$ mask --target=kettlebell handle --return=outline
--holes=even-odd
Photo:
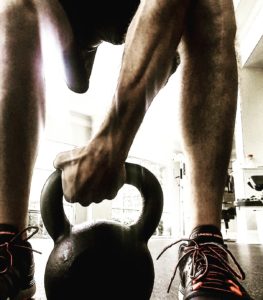
[[[125,165],[126,171],[126,183],[135,186],[139,191],[142,197],[143,202],[142,211],[139,218],[135,224],[131,225],[137,232],[138,238],[147,242],[156,229],[160,221],[163,209],[163,194],[161,186],[159,182],[155,176],[147,169],[137,164],[127,163],[126,161]]]
[[[155,176],[147,169],[137,164],[129,163],[125,162],[126,174],[126,179],[125,183],[135,186],[139,191],[142,197],[143,202],[142,211],[137,222],[131,225],[131,229],[136,231],[139,240],[148,241],[156,229],[160,221],[163,208],[163,193],[159,182]],[[63,207],[63,193],[61,175],[61,171],[56,169],[48,178],[42,190],[40,204],[41,214],[43,222],[49,234],[55,242],[61,237],[70,234],[72,226],[66,216]]]

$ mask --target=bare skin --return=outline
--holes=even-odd
[[[124,163],[127,157],[132,142],[147,110],[156,94],[166,83],[171,74],[177,47],[181,38],[185,21],[185,15],[188,5],[188,1],[172,1],[168,2],[160,1],[142,1],[140,6],[129,28],[126,39],[123,60],[118,82],[111,109],[95,138],[86,147],[63,153],[58,155],[54,163],[55,167],[63,170],[63,188],[65,197],[68,201],[79,202],[83,205],[88,205],[92,202],[99,202],[105,199],[110,199],[114,198],[119,188],[123,185],[125,178]]]
[[[237,71],[234,45],[235,33],[235,21],[231,0],[142,0],[128,30],[125,42],[125,48],[117,86],[108,115],[93,140],[85,147],[59,154],[54,161],[54,166],[62,171],[63,192],[67,200],[87,206],[92,203],[114,198],[118,191],[125,181],[125,173],[124,164],[137,131],[148,109],[157,93],[166,83],[174,70],[174,62],[178,45],[182,40],[184,47],[182,54],[184,67],[183,91],[181,105],[183,144],[187,165],[192,223],[189,230],[198,225],[210,224],[220,228],[222,198],[231,150],[235,117],[237,92]],[[14,225],[20,232],[27,226],[28,202],[34,164],[37,153],[39,129],[43,126],[45,116],[45,99],[42,69],[41,28],[49,27],[58,43],[65,63],[67,85],[71,90],[81,93],[86,91],[89,85],[89,80],[97,46],[101,43],[99,39],[81,48],[76,43],[74,32],[64,11],[58,0],[0,0],[0,154],[0,224]],[[114,28],[113,32],[118,34],[118,28]],[[117,36],[113,35],[113,40],[119,40]]]
[[[63,10],[58,4],[56,0],[26,0],[1,0],[0,7],[0,73],[1,77],[0,88],[0,151],[1,155],[0,164],[1,179],[0,184],[0,223],[14,225],[19,231],[27,227],[28,203],[32,174],[38,146],[39,131],[44,124],[45,106],[44,81],[42,70],[41,34],[40,28],[44,24],[50,26],[60,45],[63,53],[71,53],[73,47],[72,33]],[[70,84],[76,91],[81,86],[86,85],[86,82],[79,82],[77,87],[73,79],[78,77],[77,69]],[[70,54],[72,61],[68,61],[68,65],[74,65],[74,55]]]
[[[197,224],[214,224],[219,227],[223,188],[232,142],[236,103],[236,66],[234,46],[235,24],[231,1],[227,0],[214,1],[210,0],[189,1],[183,0],[164,1],[160,0],[149,1],[143,0],[140,5],[127,33],[121,70],[111,108],[100,129],[92,141],[85,147],[57,155],[54,166],[62,170],[64,195],[68,201],[78,202],[86,206],[91,203],[113,198],[125,180],[124,164],[133,140],[147,110],[158,91],[164,86],[172,73],[175,54],[182,37],[184,44],[184,85],[182,101],[182,129],[184,136],[184,147],[191,186],[191,195],[193,218],[193,226]],[[87,89],[90,70],[89,58],[93,59],[94,53],[79,53],[79,49],[75,47],[72,32],[62,9],[55,0],[42,1],[38,0],[27,1],[27,9],[23,0],[1,0],[0,12],[4,17],[0,18],[0,31],[9,42],[1,44],[1,53],[6,53],[1,58],[0,70],[3,80],[1,91],[1,113],[0,131],[2,159],[0,163],[0,170],[4,178],[0,187],[0,223],[13,224],[21,228],[26,224],[26,216],[30,183],[37,147],[39,124],[43,121],[44,109],[43,79],[41,75],[41,53],[39,27],[44,22],[48,22],[56,35],[68,70],[67,82],[69,87],[76,92],[82,92]],[[24,12],[10,25],[10,13],[20,12],[20,4]],[[21,78],[34,78],[34,80],[26,80],[21,86]],[[19,148],[13,145],[14,141],[19,141]],[[19,55],[11,50],[20,48]],[[23,34],[18,30],[23,23]],[[202,133],[196,124],[202,124]],[[227,81],[230,73],[233,80]],[[12,61],[11,65],[4,62]],[[202,11],[208,14],[204,17]],[[86,66],[84,70],[82,63]]]
[[[213,224],[220,228],[221,222],[221,212],[223,195],[226,179],[226,174],[231,154],[237,97],[237,69],[235,49],[234,45],[236,29],[232,1],[209,1],[198,1],[192,8],[184,37],[185,46],[184,66],[183,90],[181,110],[184,153],[186,160],[186,170],[189,181],[188,185],[189,193],[189,206],[191,219],[190,229],[203,224]]]
[[[189,200],[192,211],[192,228],[197,225],[212,224],[220,228],[221,220],[221,208],[227,168],[231,152],[236,106],[237,80],[237,73],[234,43],[235,35],[235,22],[232,2],[228,0],[221,0],[216,2],[212,0],[200,1],[172,1],[168,3],[163,1],[142,1],[138,11],[128,30],[120,75],[113,101],[112,107],[100,130],[87,147],[64,153],[58,155],[54,163],[56,167],[63,171],[63,183],[64,193],[68,201],[79,202],[83,205],[88,205],[92,202],[99,202],[106,198],[112,199],[125,180],[123,165],[132,142],[144,116],[155,95],[166,82],[171,73],[172,58],[182,36],[184,45],[184,70],[183,93],[181,102],[183,143],[187,164],[190,194]]]
[[[40,40],[37,15],[34,6],[29,4],[26,8],[20,9],[20,5],[14,1],[1,1],[0,10],[0,52],[1,50],[0,63],[1,84],[0,93],[0,151],[1,155],[0,166],[1,179],[0,184],[0,223],[11,224],[19,229],[23,229],[27,223],[28,199],[30,189],[31,177],[36,154],[39,126],[39,122],[43,120],[44,108],[44,94],[42,82],[41,67],[41,59]],[[27,31],[26,35],[23,34],[23,30]],[[12,19],[12,24],[8,21]],[[18,53],[15,49],[19,49]]]

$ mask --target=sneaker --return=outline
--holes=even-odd
[[[221,232],[215,226],[199,226],[192,231],[189,239],[182,239],[170,245],[163,250],[157,259],[169,248],[178,243],[183,242],[179,248],[179,259],[169,286],[167,292],[169,292],[177,270],[179,270],[180,277],[179,300],[253,300],[242,286],[238,280],[245,280],[245,274],[231,252],[227,248],[223,241]]]
[[[35,293],[34,268],[33,251],[40,252],[33,250],[30,244],[27,240],[37,233],[38,229],[37,227],[29,227],[19,233],[13,226],[0,224],[0,300],[19,299],[30,299]],[[23,238],[24,233],[30,230],[34,231],[27,238]]]

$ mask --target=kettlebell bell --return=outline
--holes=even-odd
[[[159,223],[163,208],[163,196],[161,187],[155,176],[147,169],[139,165],[125,162],[126,183],[134,186],[139,190],[143,200],[142,211],[136,223],[127,226],[114,221],[101,221],[71,225],[65,215],[63,207],[63,194],[61,176],[61,172],[57,170],[48,178],[42,190],[41,197],[41,215],[45,226],[54,243],[54,248],[50,254],[45,268],[44,281],[47,300],[77,300],[81,299],[102,300],[112,299],[117,300],[147,300],[151,298],[154,282],[154,267],[151,255],[147,245],[149,239],[153,234]]]

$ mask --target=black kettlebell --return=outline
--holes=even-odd
[[[76,225],[72,226],[65,215],[63,207],[63,195],[60,171],[55,171],[48,179],[43,188],[41,196],[41,213],[44,224],[48,232],[54,241],[54,247],[47,262],[44,278],[46,295],[48,300],[64,300],[69,299],[73,300],[86,299],[106,300],[110,299],[119,300],[150,300],[154,282],[154,267],[151,255],[146,243],[153,234],[159,223],[162,214],[163,204],[163,196],[161,187],[157,179],[149,170],[136,164],[126,163],[126,183],[135,186],[141,193],[143,200],[143,208],[138,221],[130,226],[125,226],[113,221],[103,221]]]

